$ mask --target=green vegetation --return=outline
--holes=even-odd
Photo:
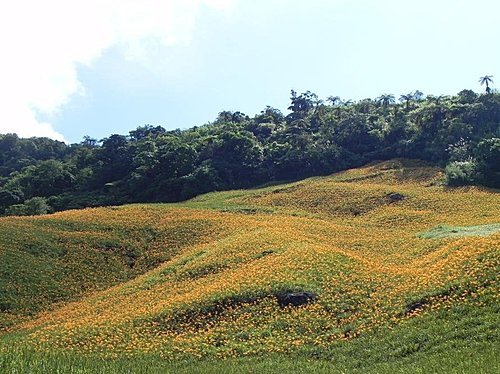
[[[49,213],[51,211],[51,207],[48,204],[46,199],[42,197],[34,197],[27,200],[22,204],[17,204],[9,206],[5,209],[5,214],[9,216],[26,216],[41,215]]]
[[[401,96],[398,104],[390,93],[356,102],[344,101],[332,96],[325,103],[310,91],[300,94],[292,91],[289,115],[285,115],[275,108],[268,107],[252,118],[240,112],[221,112],[212,123],[184,130],[167,131],[160,126],[141,126],[126,135],[114,134],[100,141],[87,137],[81,143],[70,145],[44,138],[19,139],[15,134],[0,135],[0,215],[34,215],[50,211],[138,202],[170,202],[181,201],[206,192],[250,187],[282,180],[296,180],[315,175],[326,175],[336,171],[359,166],[375,160],[385,160],[399,157],[421,159],[446,168],[446,179],[450,185],[480,184],[492,187],[500,187],[500,94],[490,92],[491,76],[481,77],[487,93],[479,95],[467,89],[451,97],[424,96],[419,90]]]
[[[3,331],[0,335],[0,372],[148,373],[174,372],[187,373],[252,372],[387,373],[498,372],[498,349],[500,317],[498,280],[500,227],[498,221],[500,198],[495,191],[481,187],[451,188],[442,185],[443,170],[418,160],[395,159],[333,174],[290,183],[265,185],[260,188],[208,193],[181,204],[139,204],[68,211],[36,217],[0,217],[0,319]],[[297,306],[279,304],[284,293],[305,291],[316,294],[313,301]]]
[[[493,76],[485,75],[487,76],[484,76],[479,79],[479,83],[486,86],[485,89],[486,93],[491,93],[491,89],[489,85],[491,83],[493,83],[493,79],[492,81]]]
[[[72,373],[161,373],[278,372],[357,373],[491,373],[499,371],[500,311],[498,304],[500,198],[495,188],[500,187],[500,94],[491,92],[492,76],[484,76],[485,95],[465,90],[452,97],[423,96],[418,90],[401,96],[398,104],[391,93],[353,103],[331,96],[326,103],[309,91],[301,94],[292,91],[289,115],[268,106],[253,118],[239,112],[221,112],[213,123],[185,130],[167,131],[159,126],[142,126],[126,135],[114,134],[100,141],[87,137],[81,143],[70,145],[44,138],[19,139],[15,134],[0,135],[0,216],[0,254],[0,372],[17,373],[67,372]],[[291,292],[308,296],[304,302],[284,304]],[[488,187],[449,188],[474,184]]]
[[[253,373],[257,372],[274,373],[290,372],[299,373],[443,373],[497,373],[500,369],[499,358],[499,308],[491,306],[492,300],[483,299],[474,304],[462,305],[407,321],[400,325],[391,329],[382,329],[357,339],[339,342],[331,345],[330,349],[318,351],[307,347],[293,355],[268,355],[261,357],[244,357],[221,360],[203,359],[187,359],[170,361],[154,355],[143,354],[130,358],[122,357],[111,359],[96,355],[80,355],[75,352],[36,352],[27,348],[13,348],[0,351],[0,371],[7,373],[108,373],[112,374],[131,373]],[[488,308],[482,307],[478,310],[479,303],[490,303]]]
[[[420,237],[428,239],[452,238],[457,237],[480,236],[485,236],[500,232],[500,224],[491,224],[489,225],[483,225],[464,227],[457,227],[441,225],[436,227],[431,230],[424,233],[420,234]]]
[[[157,209],[145,210],[137,207],[126,222],[119,220],[121,210],[114,208],[108,208],[100,211],[86,210],[70,218],[58,219],[49,219],[42,217],[20,219],[16,218],[2,220],[0,230],[0,331],[6,329],[36,313],[45,310],[54,303],[76,299],[83,294],[107,288],[135,277],[169,259],[185,247],[203,241],[203,236],[213,231],[209,223],[195,220],[188,221],[171,219],[168,226],[161,226],[158,222],[169,219],[163,211]]]

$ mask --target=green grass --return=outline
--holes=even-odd
[[[477,373],[496,373],[499,368],[496,355],[493,351],[479,352],[463,350],[450,355],[437,357],[432,356],[414,361],[406,360],[402,362],[381,363],[368,367],[358,367],[351,365],[336,364],[335,361],[278,356],[272,357],[240,359],[217,361],[182,361],[175,363],[166,363],[160,359],[150,358],[108,360],[70,356],[28,355],[18,356],[21,360],[0,365],[0,369],[12,374],[19,373],[107,373],[111,374],[134,373],[194,373],[204,374],[233,373],[361,373]],[[466,355],[467,361],[463,360]]]
[[[54,216],[15,218],[1,218],[0,227],[0,330],[8,328],[20,321],[50,308],[57,303],[75,300],[88,293],[110,287],[133,278],[153,268],[172,257],[182,248],[203,239],[205,232],[210,229],[209,224],[200,220],[187,222],[180,220],[166,227],[158,228],[153,223],[165,214],[161,210],[147,209],[153,217],[149,225],[127,226],[113,222],[111,218],[99,222],[85,219],[87,215],[82,211],[76,211],[76,218],[64,213],[64,219]],[[95,211],[88,211],[88,217],[105,213],[106,208]],[[141,205],[126,208],[141,212]],[[119,212],[122,208],[107,208],[107,210]],[[160,247],[161,251],[153,251],[154,247]]]
[[[499,320],[500,308],[491,303],[487,306],[479,306],[491,300],[494,295],[488,294],[474,302],[459,304],[447,310],[442,310],[407,320],[391,329],[385,328],[361,336],[352,340],[333,343],[329,350],[316,350],[312,347],[302,347],[293,355],[272,355],[236,358],[223,360],[212,359],[187,359],[176,361],[168,361],[158,356],[139,354],[133,357],[120,357],[111,359],[93,355],[86,356],[65,352],[50,352],[38,353],[22,347],[15,348],[14,337],[4,338],[4,349],[3,354],[0,344],[0,372],[5,373],[183,373],[281,373],[286,372],[303,373],[496,373],[500,371],[499,348]]]
[[[487,236],[495,233],[500,232],[500,224],[488,224],[490,225],[466,226],[454,226],[440,225],[426,232],[419,234],[420,237],[427,239],[456,238],[460,237],[483,236]]]

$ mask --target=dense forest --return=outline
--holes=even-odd
[[[288,115],[268,106],[252,118],[240,112],[222,111],[213,122],[185,130],[166,131],[162,126],[141,126],[125,135],[114,134],[100,141],[86,136],[81,143],[69,145],[46,138],[21,139],[15,134],[0,135],[0,215],[29,215],[74,208],[136,202],[170,202],[183,200],[209,191],[251,187],[272,181],[293,180],[310,176],[327,174],[373,161],[400,157],[421,159],[446,167],[447,183],[451,185],[479,184],[500,188],[500,94],[491,92],[488,87],[486,94],[478,94],[465,89],[454,96],[426,96],[417,91],[401,96],[398,103],[392,94],[354,102],[330,96],[325,102],[309,91],[301,94],[292,91]]]

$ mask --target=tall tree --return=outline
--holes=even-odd
[[[413,94],[414,100],[419,101],[421,101],[422,100],[424,96],[423,92],[422,92],[418,90],[414,91]]]
[[[486,87],[486,93],[488,93],[488,95],[491,91],[491,89],[489,86],[490,83],[493,83],[493,79],[492,81],[493,76],[486,75],[482,77],[480,77],[479,82],[481,85],[485,85]]]
[[[328,102],[333,106],[337,105],[338,104],[342,103],[342,101],[340,97],[338,96],[329,96],[327,99]]]
[[[377,98],[376,101],[384,107],[386,107],[391,104],[395,103],[395,99],[394,95],[390,94],[383,94]]]
[[[414,99],[414,94],[412,93],[407,93],[409,94],[401,95],[399,99],[401,103],[402,102],[405,102],[406,104],[406,110],[409,110],[411,101]]]

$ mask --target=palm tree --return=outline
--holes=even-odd
[[[422,100],[424,95],[423,92],[422,92],[418,90],[414,91],[413,94],[414,100],[419,101],[421,101]]]
[[[384,107],[386,107],[390,104],[395,103],[395,99],[394,95],[390,94],[384,94],[377,98],[376,97],[376,101]]]
[[[482,77],[480,77],[479,82],[482,85],[486,85],[486,93],[488,93],[488,95],[491,91],[491,88],[489,87],[489,83],[493,83],[493,79],[492,81],[493,76],[486,75]]]
[[[414,99],[414,95],[413,93],[409,93],[405,95],[401,95],[399,99],[401,103],[402,102],[406,102],[406,110],[409,110],[410,104],[410,102]]]
[[[327,101],[331,103],[332,106],[334,106],[338,104],[342,103],[342,102],[339,96],[329,96],[327,99]]]

